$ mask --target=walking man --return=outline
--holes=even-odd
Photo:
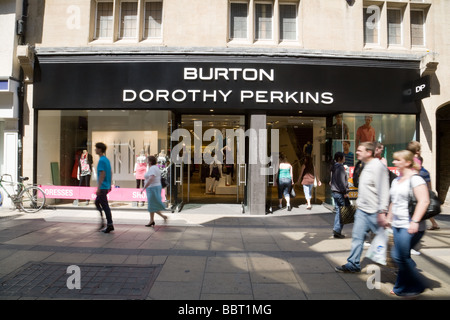
[[[97,196],[95,202],[97,209],[100,213],[101,220],[101,224],[100,229],[102,229],[102,232],[107,233],[114,230],[111,212],[108,202],[107,195],[111,191],[112,172],[110,163],[109,159],[105,155],[106,149],[106,145],[100,142],[95,144],[95,150],[96,154],[100,157],[97,168],[98,176],[97,190],[96,194]],[[104,224],[102,209],[105,213],[107,223],[106,229],[103,229]]]
[[[338,272],[342,272],[353,273],[361,271],[360,259],[363,249],[363,245],[366,233],[369,231],[376,233],[378,228],[378,218],[382,221],[385,219],[389,204],[389,177],[388,172],[380,160],[374,157],[375,151],[374,143],[370,142],[363,142],[358,147],[356,152],[357,158],[364,163],[364,169],[361,173],[359,181],[357,204],[357,209],[352,234],[352,242],[350,254],[347,260],[347,264],[334,268]]]

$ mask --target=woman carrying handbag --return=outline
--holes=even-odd
[[[425,290],[425,286],[416,267],[415,263],[412,259],[410,253],[411,249],[419,242],[423,235],[426,227],[425,221],[422,220],[430,202],[429,192],[425,181],[419,176],[415,174],[416,166],[413,153],[407,150],[394,152],[394,159],[393,163],[397,167],[400,174],[392,183],[390,191],[391,202],[386,220],[379,223],[385,227],[391,225],[394,237],[394,247],[392,251],[392,256],[398,267],[397,279],[394,288],[390,291],[393,295],[410,297],[418,295]],[[417,204],[411,217],[409,210],[409,203],[412,192],[417,202]]]

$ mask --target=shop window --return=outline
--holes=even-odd
[[[113,2],[97,2],[96,6],[96,20],[95,35],[95,39],[112,39],[113,33],[113,21],[114,23],[113,14]]]
[[[247,25],[248,7],[248,3],[230,3],[230,39],[247,39]]]
[[[416,115],[393,115],[351,114],[347,113],[336,115],[333,120],[333,125],[327,129],[327,137],[331,139],[332,147],[332,155],[338,151],[344,152],[345,156],[345,164],[349,167],[353,167],[358,160],[356,158],[356,150],[359,143],[367,141],[381,142],[384,146],[382,157],[386,159],[388,166],[394,170],[392,154],[396,151],[405,149],[410,141],[416,140]]]
[[[255,40],[268,40],[272,39],[272,24],[273,8],[272,4],[258,3],[255,6]]]
[[[144,25],[144,39],[161,38],[162,34],[162,2],[157,1],[155,2],[145,2]]]
[[[280,41],[289,40],[297,40],[297,6],[294,4],[280,4],[279,8],[280,16]]]
[[[113,172],[113,178],[115,186],[123,188],[136,188],[136,177],[134,173],[138,157],[142,154],[147,155],[157,155],[164,154],[169,155],[168,128],[170,111],[126,110],[88,110],[73,111],[61,110],[59,111],[39,111],[38,120],[38,132],[37,139],[38,143],[37,160],[37,183],[43,185],[53,185],[55,181],[60,181],[60,186],[79,186],[80,181],[77,176],[78,170],[78,160],[84,149],[93,157],[93,167],[96,168],[99,159],[94,150],[95,143],[102,142],[107,145],[106,155],[110,160]],[[93,174],[89,182],[92,187],[96,187],[96,179]]]

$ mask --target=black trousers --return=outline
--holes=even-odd
[[[95,204],[97,208],[97,209],[100,213],[100,216],[103,217],[102,212],[103,210],[105,213],[106,218],[108,226],[109,225],[113,225],[112,216],[108,201],[107,196],[110,190],[104,189],[100,189],[100,194],[96,196]]]
[[[80,176],[79,186],[83,186],[90,187],[91,175],[88,175],[84,176]]]

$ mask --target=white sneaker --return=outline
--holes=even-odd
[[[411,249],[410,254],[413,255],[420,255],[421,253],[420,252],[413,249]]]

